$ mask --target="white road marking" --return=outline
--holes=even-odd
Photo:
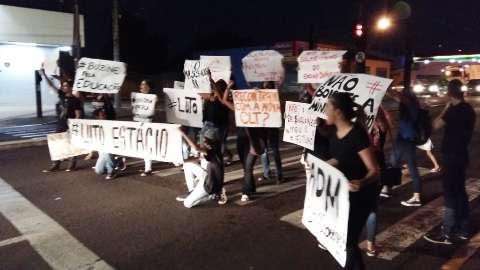
[[[18,243],[27,240],[24,236],[19,236],[15,237],[3,240],[4,241],[0,241],[0,247],[2,247]]]
[[[3,214],[31,245],[40,256],[55,270],[75,269],[82,270],[108,270],[115,269],[87,248],[60,225],[46,214],[39,209],[29,201],[2,179],[0,177],[0,213]]]

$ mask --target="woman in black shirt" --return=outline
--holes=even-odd
[[[330,150],[331,158],[328,163],[337,167],[346,177],[349,181],[350,195],[350,211],[348,225],[347,248],[347,258],[345,269],[365,269],[358,244],[359,238],[369,214],[375,205],[376,201],[376,192],[378,188],[378,182],[377,177],[379,172],[378,165],[371,148],[369,138],[361,116],[363,112],[362,108],[355,104],[348,93],[335,93],[329,100],[326,106],[327,124],[335,126],[336,130],[330,138]],[[351,121],[356,118],[355,124]]]

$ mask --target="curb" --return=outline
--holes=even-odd
[[[40,146],[47,145],[47,139],[45,138],[32,138],[34,139],[20,140],[10,141],[4,142],[0,142],[0,151],[10,150],[14,149],[18,149],[27,147],[36,146]]]

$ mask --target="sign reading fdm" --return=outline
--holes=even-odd
[[[166,162],[183,163],[182,150],[182,137],[179,129],[179,125],[158,123],[148,123],[124,121],[94,120],[76,119],[69,119],[69,128],[71,143],[77,147],[82,148],[119,155]]]
[[[164,88],[165,97],[165,106],[167,122],[171,123],[180,124],[185,126],[196,127],[203,127],[203,103],[202,98],[198,95],[196,91],[188,90]]]
[[[124,63],[120,62],[87,58],[81,58],[78,63],[73,90],[78,91],[97,93],[115,94],[119,92],[126,75],[126,66]]]
[[[254,89],[252,90],[238,90],[232,91],[235,110],[236,125],[240,127],[282,127],[282,118],[278,90],[274,89],[266,89],[258,90]]]
[[[348,224],[350,207],[349,196],[349,186],[348,181],[344,175],[334,167],[308,153],[307,162],[311,171],[307,174],[306,193],[302,221],[304,225],[332,255],[343,268],[346,262],[346,247],[348,231]]]
[[[393,80],[365,74],[342,74],[344,73],[331,76],[316,90],[314,97],[309,109],[319,117],[326,119],[325,107],[329,98],[336,92],[346,92],[350,94],[356,104],[358,104],[364,111],[366,115],[366,124],[369,130],[373,127],[374,121],[380,105],[387,90],[392,81]]]

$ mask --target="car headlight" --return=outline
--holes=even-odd
[[[464,85],[461,87],[461,91],[465,92],[468,91],[468,87]]]
[[[425,88],[423,85],[417,84],[416,86],[415,84],[413,91],[414,89],[414,92],[418,93],[422,92]]]
[[[477,85],[475,89],[477,89],[475,90],[480,92],[480,85]]]
[[[433,92],[435,93],[439,92],[439,88],[438,85],[432,85],[428,88],[429,92]]]

